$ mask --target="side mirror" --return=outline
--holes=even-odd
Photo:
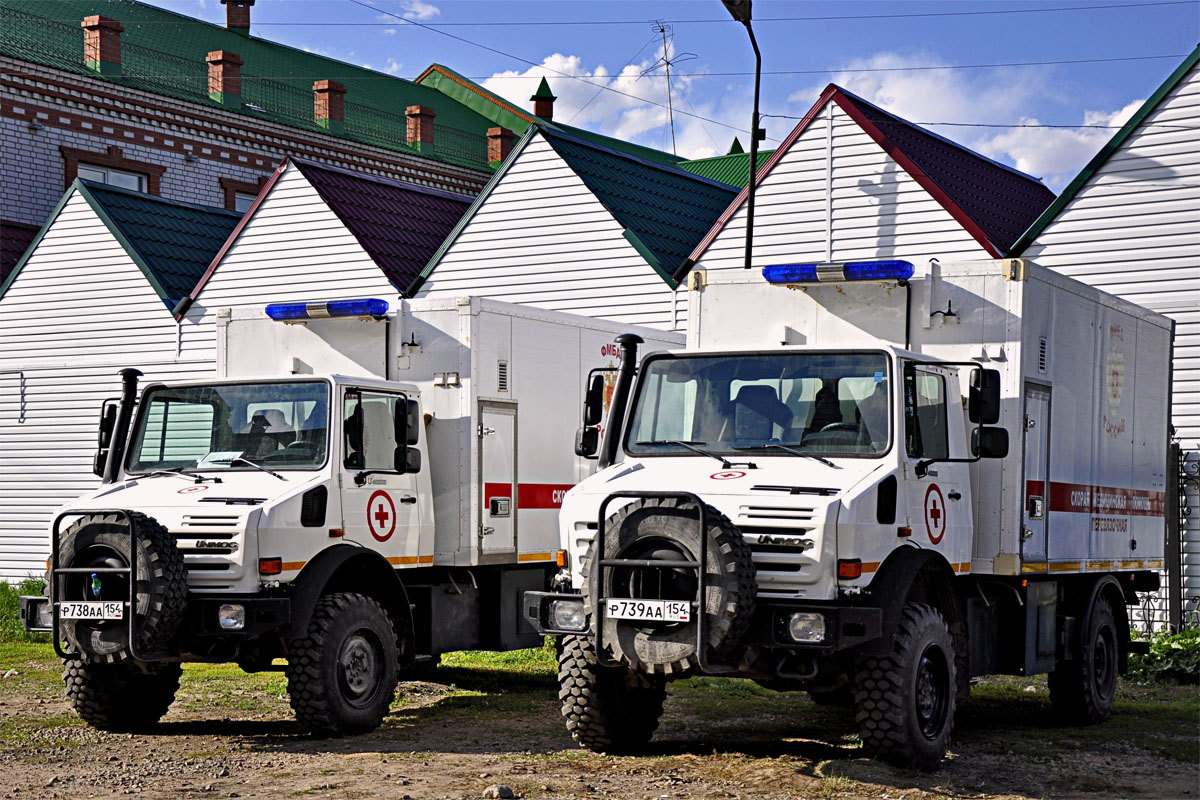
[[[414,474],[421,471],[422,463],[420,450],[415,447],[397,446],[394,451],[394,459],[393,468],[397,473],[406,474]]]
[[[985,425],[994,425],[1000,421],[1000,374],[998,370],[978,368],[971,371],[968,401],[968,418],[973,423]]]
[[[418,401],[409,398],[406,402],[406,425],[407,433],[404,443],[410,446],[418,444],[421,427],[421,419]],[[398,444],[401,440],[397,439]]]
[[[971,449],[973,455],[979,458],[1003,458],[1007,456],[1009,451],[1009,437],[1007,429],[996,427],[976,427],[972,433]]]
[[[588,458],[594,457],[598,451],[599,445],[599,428],[594,426],[586,426],[578,429],[576,433],[574,451],[577,456]]]
[[[102,406],[98,430],[98,446],[93,465],[93,473],[99,477],[103,476],[106,463],[113,436],[118,410],[116,400],[106,400]]]
[[[583,422],[585,427],[595,426],[601,424],[604,408],[605,381],[602,373],[592,375],[585,394],[583,417]]]
[[[402,449],[407,442],[410,435],[409,428],[409,418],[408,403],[403,400],[397,400],[393,405],[394,440],[398,446],[397,449]]]

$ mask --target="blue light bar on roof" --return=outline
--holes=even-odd
[[[368,298],[362,299],[343,300],[320,302],[273,303],[266,306],[265,311],[269,318],[278,321],[289,321],[341,317],[373,317],[377,318],[385,316],[389,309],[389,303],[383,299]]]
[[[914,270],[910,262],[899,260],[882,260],[839,263],[822,263],[771,265],[762,268],[763,277],[769,282],[777,284],[895,280],[906,280],[912,277]]]

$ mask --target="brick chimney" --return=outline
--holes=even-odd
[[[505,160],[511,152],[515,136],[512,131],[502,127],[492,127],[487,130],[488,154],[488,160],[490,164],[497,165]]]
[[[241,78],[240,69],[244,62],[239,56],[229,51],[210,51],[205,58],[208,64],[208,92],[211,99],[226,106],[241,108]]]
[[[84,60],[87,67],[105,76],[119,76],[121,72],[121,48],[120,35],[124,28],[117,20],[97,15],[84,17],[81,25],[85,32],[84,43]]]
[[[344,133],[344,97],[346,90],[342,84],[331,80],[320,80],[313,83],[314,101],[314,118],[317,124],[332,134],[337,135]]]
[[[434,121],[436,114],[431,108],[419,105],[414,105],[406,107],[407,127],[407,143],[419,152],[432,153],[434,149]]]
[[[534,103],[534,112],[535,116],[548,120],[552,120],[553,116],[553,106],[554,102],[557,98],[552,94],[547,81],[543,76],[536,92],[530,98]]]
[[[219,0],[226,8],[226,23],[227,29],[248,37],[250,25],[250,8],[256,0]]]

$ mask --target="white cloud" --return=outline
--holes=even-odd
[[[402,68],[402,64],[394,59],[389,57],[384,71],[388,74],[395,74]]]
[[[440,9],[436,6],[423,0],[404,0],[401,4],[404,11],[403,16],[407,19],[414,19],[420,21],[428,20],[440,15]]]
[[[393,36],[397,32],[395,28],[387,28],[382,31],[383,35]]]

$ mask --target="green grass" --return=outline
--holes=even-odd
[[[19,614],[19,596],[24,595],[39,595],[43,593],[43,582],[41,578],[30,577],[14,586],[0,580],[0,643],[13,642],[46,642],[49,638],[43,634],[29,634],[24,629]]]

